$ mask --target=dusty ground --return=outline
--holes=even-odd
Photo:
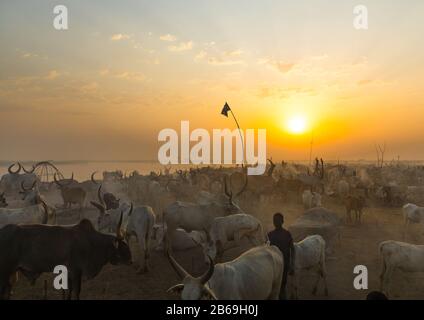
[[[372,207],[366,209],[363,224],[359,226],[341,226],[341,241],[335,248],[335,253],[327,258],[329,296],[325,297],[320,286],[316,297],[311,294],[315,274],[308,272],[302,273],[299,294],[300,299],[364,299],[368,291],[358,291],[353,288],[353,267],[360,264],[367,266],[369,274],[369,290],[379,289],[380,262],[377,249],[379,242],[386,240],[402,240],[402,218],[400,208],[378,208]],[[95,279],[83,282],[81,299],[175,299],[179,297],[166,293],[167,289],[179,281],[176,275],[162,252],[153,251],[151,259],[151,269],[147,274],[137,275],[135,266],[115,266],[107,265]],[[392,287],[392,298],[405,299],[424,299],[424,279],[422,274],[404,274],[400,272],[395,272]],[[48,299],[59,299],[62,295],[52,288],[53,279],[51,275],[43,275],[32,288],[26,279],[21,279],[15,288],[13,299],[43,299],[44,280],[48,280]],[[300,203],[283,203],[279,205],[268,205],[249,213],[253,214],[261,219],[267,231],[271,229],[272,223],[272,214],[277,211],[284,211],[286,218],[286,225],[289,225],[304,211]],[[200,249],[196,248],[188,251],[175,253],[176,259],[188,270],[195,274],[201,273],[206,267],[203,263],[203,257]],[[324,205],[343,216],[344,208],[334,200],[324,199]],[[421,236],[419,226],[413,226],[407,241],[413,243],[420,243]],[[242,249],[234,249],[226,253],[225,260],[236,258]],[[138,246],[133,239],[131,246],[135,262],[138,257]],[[86,212],[86,216],[95,220],[96,211],[91,210]],[[62,217],[62,223],[72,223],[75,217]]]

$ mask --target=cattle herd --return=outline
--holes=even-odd
[[[267,234],[272,228],[270,224],[272,214],[278,211],[286,215],[287,227],[295,240],[295,265],[290,277],[290,297],[295,299],[306,294],[304,288],[311,288],[314,295],[319,294],[318,285],[322,282],[322,295],[337,299],[338,295],[332,295],[330,263],[333,270],[347,250],[342,246],[348,241],[367,243],[366,247],[357,247],[359,252],[375,247],[375,259],[379,260],[378,289],[389,296],[394,271],[399,270],[415,276],[417,272],[424,272],[424,244],[420,246],[411,224],[419,226],[424,217],[424,184],[424,166],[400,161],[381,165],[362,163],[331,163],[317,158],[312,165],[283,162],[276,164],[269,158],[266,173],[261,176],[248,176],[244,166],[209,166],[189,167],[183,170],[168,166],[148,174],[113,172],[104,172],[102,180],[95,171],[86,181],[76,182],[73,173],[69,179],[55,174],[51,182],[42,181],[33,168],[29,170],[19,163],[12,163],[0,181],[0,297],[4,299],[20,299],[15,289],[19,286],[29,289],[45,273],[52,273],[56,265],[65,265],[68,271],[69,288],[63,292],[63,297],[79,299],[83,280],[99,277],[108,264],[117,268],[134,268],[138,279],[146,279],[154,272],[160,260],[166,259],[166,266],[160,271],[174,277],[174,283],[163,290],[163,297],[171,295],[185,299],[247,299],[251,300],[278,299],[284,266],[283,257],[278,248],[269,244]],[[362,230],[384,230],[387,219],[400,226],[389,237],[375,243],[373,235]],[[201,272],[182,266],[180,252],[185,252],[202,268]],[[346,276],[353,279],[351,270]],[[388,213],[372,215],[376,211]],[[355,259],[360,264],[360,257]]]

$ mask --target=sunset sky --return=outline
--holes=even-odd
[[[157,135],[162,128],[179,128],[181,120],[189,120],[192,128],[234,128],[233,121],[220,115],[221,108],[227,100],[244,128],[267,128],[268,154],[277,159],[308,159],[310,139],[314,135],[314,155],[329,159],[376,159],[374,143],[387,143],[386,158],[424,159],[424,0],[363,0],[359,1],[309,0],[286,1],[280,0],[169,0],[107,1],[103,0],[23,1],[0,1],[0,160],[88,159],[107,160],[156,159],[159,146]],[[67,5],[69,17],[69,30],[59,32],[53,28],[53,7],[58,4]],[[353,6],[363,4],[369,8],[369,30],[356,30],[353,26]],[[297,117],[304,121],[305,129],[296,134],[289,132],[289,121]]]

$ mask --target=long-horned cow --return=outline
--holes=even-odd
[[[100,202],[104,202],[106,206],[106,210],[119,208],[120,204],[120,199],[117,199],[114,194],[110,193],[111,192],[106,192],[102,194],[102,186],[100,183],[97,194]],[[91,180],[94,184],[98,185],[99,183],[95,181],[94,177],[96,173],[95,171],[91,176]]]
[[[148,206],[138,206],[134,208],[132,202],[130,207],[123,217],[124,221],[123,233],[128,243],[131,237],[133,236],[137,239],[140,249],[140,259],[138,273],[143,273],[148,271],[151,246],[151,241],[153,237],[153,229],[156,218],[152,208]],[[120,208],[107,210],[105,204],[91,201],[91,204],[97,208],[100,214],[98,218],[98,231],[106,232],[115,229],[119,221],[120,211],[126,209],[127,205],[126,203],[121,204]]]
[[[205,204],[200,204],[177,201],[168,206],[163,213],[163,221],[166,225],[166,240],[165,242],[166,248],[170,248],[170,241],[172,240],[173,232],[178,228],[184,229],[185,231],[190,232],[194,230],[199,231],[209,231],[215,218],[240,213],[244,213],[240,207],[233,202],[233,199],[242,193],[245,189],[247,185],[247,179],[245,180],[245,184],[239,192],[234,195],[232,191],[229,190],[227,180],[227,176],[225,176],[224,191],[228,198],[228,202],[224,203],[213,202]]]
[[[253,248],[231,261],[214,265],[211,257],[208,270],[204,274],[199,277],[194,277],[187,272],[174,258],[169,252],[167,252],[170,263],[182,281],[183,282],[172,287],[167,292],[175,292],[181,295],[182,300],[199,300],[203,298],[209,299],[230,300],[278,300],[280,291],[284,265],[282,253],[277,247],[265,245]]]
[[[127,244],[120,233],[122,214],[117,229],[116,235],[107,235],[96,231],[89,220],[83,219],[78,224],[70,226],[54,226],[34,224],[30,225],[8,225],[0,230],[0,249],[2,256],[0,263],[0,298],[9,299],[12,287],[11,278],[18,270],[33,283],[43,272],[52,272],[57,265],[65,265],[68,270],[68,299],[71,299],[73,294],[77,300],[80,295],[82,277],[89,279],[93,278],[101,271],[102,267],[108,263],[115,264],[131,264],[131,253]]]
[[[47,205],[43,198],[39,194],[38,190],[34,189],[35,183],[33,185],[30,189],[25,189],[23,182],[22,183],[22,189],[24,193],[23,199],[27,205],[25,207],[12,209],[10,208],[0,208],[0,227],[4,226],[8,224],[25,224],[34,223],[39,224],[56,223],[56,213],[54,209]]]
[[[64,184],[58,181],[55,173],[54,178],[54,180],[60,189],[65,208],[71,208],[72,204],[78,204],[80,208],[81,212],[84,205],[86,196],[86,191],[80,187],[76,186],[74,187],[70,186],[73,180],[73,173],[70,180],[68,183]]]
[[[0,180],[0,191],[12,194],[19,191],[20,186],[22,182],[28,184],[32,183],[38,179],[34,172],[35,168],[34,166],[31,170],[26,170],[19,162],[13,164],[8,167],[8,173],[2,176]],[[18,167],[14,172],[13,169],[16,165]],[[22,169],[25,173],[20,173]]]
[[[266,241],[261,222],[250,214],[234,214],[215,218],[210,229],[207,243],[203,245],[206,260],[208,256],[214,261],[221,258],[225,250],[234,247],[239,246],[242,238],[247,238],[252,245],[257,246],[264,244]]]

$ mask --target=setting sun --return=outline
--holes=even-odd
[[[287,122],[286,125],[288,131],[293,134],[300,134],[306,132],[307,122],[305,118],[305,117],[297,115],[297,116],[290,117]]]

